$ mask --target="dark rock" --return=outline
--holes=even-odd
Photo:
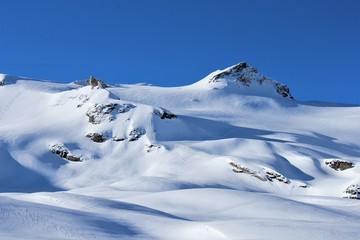
[[[233,162],[228,163],[233,167],[233,172],[238,173],[244,173],[252,176],[257,178],[258,179],[262,181],[266,181],[266,179],[260,175],[261,174],[255,171],[240,165]]]
[[[71,161],[78,162],[82,162],[82,157],[71,154],[69,150],[62,144],[53,144],[49,146],[50,151],[55,154],[59,156],[64,159]]]
[[[360,185],[356,184],[354,184],[350,185],[345,191],[345,194],[347,194],[343,197],[347,198],[354,199],[360,199]]]
[[[231,77],[235,77],[237,82],[241,83],[246,86],[250,86],[251,82],[251,75],[250,77],[249,73],[258,73],[257,69],[253,67],[250,67],[246,62],[242,62],[227,70],[222,72],[214,76],[211,80],[215,80],[223,78],[228,76]],[[246,70],[246,71],[243,70],[247,69]]]
[[[162,119],[173,119],[177,118],[177,116],[169,111],[163,108],[156,108],[158,109],[154,109],[154,111],[155,115],[159,116]]]
[[[266,176],[268,180],[272,182],[274,180],[288,184],[290,183],[289,179],[286,178],[282,175],[273,171],[268,170],[264,171],[266,172]]]
[[[79,157],[72,155],[68,155],[66,158],[67,160],[75,162],[81,162],[81,160],[82,162],[81,157]]]
[[[286,98],[294,99],[293,98],[293,97],[290,92],[290,89],[285,85],[283,85],[279,83],[275,83],[275,85],[277,93]]]
[[[145,129],[139,128],[135,128],[137,129],[132,130],[129,134],[128,140],[129,142],[138,140],[140,137],[146,133]]]
[[[135,108],[135,106],[131,104],[125,104],[109,103],[105,104],[100,103],[96,104],[95,104],[89,108],[86,114],[89,118],[89,122],[93,124],[99,124],[104,121],[112,121],[116,118],[116,114],[121,113],[125,113],[129,111],[134,108]]]
[[[219,73],[212,77],[209,81],[209,83],[214,82],[218,82],[220,79],[229,78],[234,81],[234,83],[240,84],[249,88],[252,84],[257,83],[262,86],[266,81],[273,85],[277,93],[283,97],[293,99],[293,98],[288,87],[265,76],[258,72],[256,68],[249,66],[246,62],[242,62],[232,67]]]
[[[95,142],[100,143],[105,142],[107,140],[102,134],[98,133],[90,133],[85,136]]]
[[[352,162],[348,162],[343,160],[337,160],[333,159],[335,160],[329,160],[325,162],[325,164],[337,171],[340,170],[342,171],[350,168],[353,168],[354,166]]]

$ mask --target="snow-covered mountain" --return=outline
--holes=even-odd
[[[90,86],[87,81],[77,81],[67,84],[36,80],[0,74],[0,239],[289,239],[359,239],[360,202],[355,200],[360,197],[360,107],[322,102],[303,102],[295,100],[288,87],[263,75],[244,61],[226,69],[213,72],[203,79],[189,86],[167,88],[154,86],[120,84],[107,86],[92,77]]]

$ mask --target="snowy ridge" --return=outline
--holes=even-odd
[[[214,89],[225,89],[229,91],[237,92],[242,94],[253,95],[268,96],[272,97],[277,96],[293,99],[293,98],[288,87],[263,75],[254,67],[250,66],[246,62],[243,62],[227,68],[223,70],[219,70],[211,74],[201,81],[200,80],[199,84],[206,85]]]
[[[116,85],[105,88],[90,86],[83,81],[64,84],[1,75],[0,98],[0,201],[0,239],[48,239],[49,232],[54,239],[285,239],[291,234],[291,239],[357,239],[359,232],[357,225],[360,219],[359,202],[360,176],[360,106],[335,105],[320,103],[307,104],[294,100],[286,86],[266,77],[245,62],[220,71],[216,71],[193,85],[169,88],[146,85]]]

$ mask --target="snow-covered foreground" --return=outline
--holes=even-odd
[[[356,198],[360,198],[360,107],[319,102],[301,102],[293,100],[288,87],[263,76],[244,62],[222,71],[217,71],[190,86],[167,88],[144,85],[118,85],[105,88],[88,86],[82,82],[62,84],[4,75],[0,76],[0,239],[359,239],[360,203]]]
[[[271,194],[215,188],[197,188],[156,192],[128,192],[109,187],[96,187],[63,192],[49,192],[26,194],[2,194],[0,198],[1,234],[1,239],[149,239],[327,239],[358,239],[359,233],[360,211],[360,201],[329,197],[280,196]]]

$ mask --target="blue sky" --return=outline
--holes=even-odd
[[[257,68],[261,73],[289,86],[296,99],[307,101],[312,100],[360,104],[360,1],[356,0],[301,0],[262,0],[151,0],[0,0],[1,17],[0,24],[0,72],[5,73],[61,82],[69,82],[93,75],[110,83],[132,83],[145,82],[161,86],[176,86],[187,85],[199,80],[214,70],[222,69],[242,61],[246,61]]]

